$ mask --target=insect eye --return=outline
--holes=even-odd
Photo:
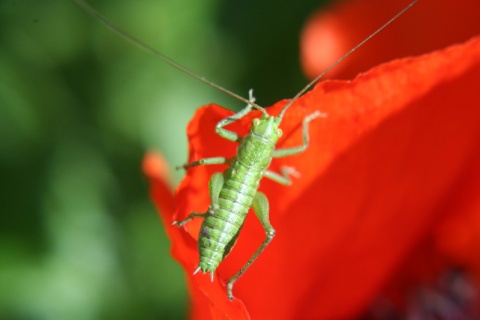
[[[252,122],[253,127],[254,126],[258,126],[260,122],[260,119],[256,118],[254,118]]]
[[[277,136],[280,137],[282,136],[283,132],[280,128],[278,129],[277,130]]]

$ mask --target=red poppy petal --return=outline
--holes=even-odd
[[[200,228],[201,219],[195,219],[180,228],[173,227],[179,232],[185,235],[188,240],[188,246],[180,247],[172,252],[177,260],[184,261],[183,265],[187,273],[187,280],[191,289],[193,305],[191,318],[198,319],[210,318],[215,319],[250,319],[243,303],[239,300],[229,301],[223,283],[219,282],[217,274],[212,284],[209,275],[192,274],[198,265],[197,241]],[[213,105],[199,108],[186,130],[190,141],[189,162],[207,157],[220,156],[229,149],[233,155],[235,144],[230,144],[215,134],[214,128],[217,122],[233,113],[223,108]],[[177,206],[176,211],[169,223],[175,220],[181,220],[185,218],[192,212],[205,212],[209,205],[208,186],[208,181],[213,172],[218,171],[218,166],[199,166],[188,170],[186,175],[177,189]]]
[[[195,259],[189,256],[194,256],[196,252],[196,243],[187,235],[172,225],[175,207],[175,203],[173,193],[171,186],[170,169],[164,158],[159,154],[150,151],[145,157],[143,163],[143,170],[150,181],[150,193],[158,210],[166,231],[167,235],[172,241],[172,253],[177,260],[184,266],[195,263]],[[190,252],[190,255],[185,255],[184,252]]]
[[[472,155],[478,156],[480,109],[478,105],[479,93],[476,88],[480,77],[480,38],[461,46],[457,46],[424,57],[399,61],[381,66],[349,83],[341,82],[323,82],[306,99],[311,98],[329,114],[323,134],[313,134],[323,145],[313,145],[304,157],[317,154],[332,154],[329,166],[292,206],[290,219],[276,223],[278,236],[267,253],[278,260],[278,271],[277,284],[264,288],[268,292],[277,292],[288,287],[289,296],[276,297],[278,316],[288,318],[300,313],[306,318],[347,318],[356,315],[376,294],[400,264],[442,216],[455,213],[440,211],[444,198],[457,187],[454,183],[459,176],[470,172]],[[244,300],[252,315],[267,315],[267,309],[254,310],[255,306],[273,305],[273,301],[256,304],[247,296]],[[265,265],[261,261],[251,273],[262,272],[271,278],[277,274],[260,267]],[[323,162],[311,157],[308,162],[322,166]],[[315,100],[314,96],[323,94],[323,98]],[[249,286],[246,278],[241,285]]]
[[[294,165],[301,174],[291,187],[279,186],[265,179],[260,189],[269,196],[272,225],[277,229],[277,236],[265,252],[235,285],[233,294],[239,298],[232,303],[228,301],[222,283],[245,263],[264,238],[264,233],[253,215],[249,215],[233,253],[220,265],[213,285],[206,275],[189,276],[198,262],[195,240],[198,236],[199,220],[171,233],[176,258],[180,260],[188,273],[194,303],[193,318],[199,318],[207,314],[217,317],[247,318],[247,314],[239,299],[244,302],[253,318],[348,318],[358,315],[390,280],[417,245],[446,217],[461,209],[441,206],[458,198],[456,191],[466,187],[457,180],[472,171],[472,159],[479,159],[480,111],[478,107],[480,74],[480,37],[467,43],[421,57],[396,61],[376,68],[350,82],[325,81],[297,101],[287,113],[282,124],[286,139],[280,141],[279,148],[300,143],[299,125],[304,116],[316,110],[328,113],[327,119],[316,119],[310,126],[311,144],[306,152],[274,162],[273,169],[282,164]],[[214,132],[215,123],[232,113],[213,105],[199,109],[188,127],[191,160],[214,156],[233,156],[236,145],[217,136]],[[182,219],[191,212],[205,210],[208,206],[208,180],[211,173],[222,170],[221,166],[202,166],[190,169],[177,191],[176,219]],[[252,117],[246,117],[228,128],[244,133]],[[268,110],[273,114],[278,113],[284,101]]]
[[[480,40],[476,39],[463,46],[458,46],[420,58],[398,61],[379,67],[349,83],[341,82],[324,82],[298,102],[316,107],[328,113],[328,118],[312,126],[312,144],[307,152],[295,158],[295,164],[303,176],[288,191],[268,183],[262,184],[271,201],[272,223],[277,229],[277,237],[251,270],[236,285],[236,293],[245,302],[252,317],[292,318],[300,314],[306,318],[347,318],[358,314],[378,293],[417,244],[442,214],[436,207],[450,187],[479,138],[478,130],[479,112],[477,105],[479,95],[476,85],[479,80]],[[248,257],[262,239],[261,228],[249,225],[248,220],[243,232],[245,242],[240,238],[234,252],[224,264],[233,273]],[[254,288],[261,286],[262,291],[257,294]]]
[[[447,0],[421,0],[408,11],[374,38],[325,76],[332,78],[351,79],[360,72],[364,72],[374,66],[396,58],[422,54],[445,47],[454,43],[462,42],[480,33],[480,21],[477,16],[480,11],[480,2],[475,0],[461,0],[454,2]],[[301,52],[302,64],[305,74],[312,79],[329,66],[336,60],[388,20],[412,0],[393,1],[371,0],[372,1],[352,0],[343,1],[329,9],[319,11],[310,18],[303,29],[301,39]]]
[[[172,186],[172,182],[169,165],[161,155],[154,152],[150,152],[145,155],[142,166],[144,174],[150,179],[151,187],[150,191],[151,195],[154,200],[163,222],[168,224],[169,221],[174,210],[175,203],[174,202]]]
[[[480,197],[478,196],[480,188],[480,153],[475,150],[472,154],[471,162],[468,166],[469,170],[459,177],[459,181],[455,186],[454,195],[444,204],[445,210],[450,213],[439,225],[434,234],[438,251],[443,253],[452,260],[459,266],[465,266],[476,278],[477,283],[480,285],[480,245]]]
[[[172,225],[175,204],[171,184],[170,169],[167,163],[161,155],[151,152],[145,156],[143,163],[143,171],[149,179],[151,184],[150,190],[152,198],[159,212],[168,236],[172,242],[172,254],[182,265],[187,271],[192,269],[198,262],[197,246],[195,241],[191,236],[180,229]],[[192,277],[190,273],[187,277],[188,286],[192,296],[193,305],[191,311],[193,318],[202,319],[210,318],[215,319],[231,318],[248,319],[248,314],[242,318],[237,315],[246,315],[246,310],[243,304],[239,301],[229,304],[229,308],[219,305],[219,301],[225,300],[225,291],[217,284],[216,294],[214,289],[205,293],[201,288],[205,286],[205,282],[210,281],[207,277]],[[228,309],[224,314],[218,310]],[[208,287],[212,288],[212,284],[207,283]]]

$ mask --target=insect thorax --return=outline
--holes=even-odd
[[[262,137],[253,134],[249,134],[243,138],[238,147],[237,152],[237,161],[241,162],[243,165],[248,167],[256,171],[263,171],[267,169],[271,161],[272,154],[275,148],[275,144],[268,140]]]

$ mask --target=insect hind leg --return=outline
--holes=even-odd
[[[204,213],[192,212],[186,219],[178,221],[174,221],[173,220],[172,225],[180,227],[181,226],[182,226],[191,220],[195,218],[203,218],[209,213],[207,212]]]
[[[269,218],[269,205],[268,200],[264,193],[260,192],[257,192],[254,198],[252,205],[253,210],[260,221],[264,229],[266,234],[266,238],[252,256],[242,268],[233,276],[228,280],[227,287],[227,294],[229,299],[233,301],[233,295],[232,291],[234,283],[239,279],[270,243],[275,235],[275,231],[270,223]]]

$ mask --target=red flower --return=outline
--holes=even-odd
[[[185,218],[191,211],[204,211],[209,205],[207,184],[211,173],[223,170],[225,166],[203,166],[190,169],[177,190],[175,199],[165,183],[165,167],[160,157],[153,154],[145,156],[144,169],[151,182],[152,195],[172,242],[172,254],[185,268],[192,300],[192,318],[266,319],[341,319],[359,317],[387,286],[395,292],[414,274],[421,278],[447,264],[464,267],[475,277],[480,274],[480,113],[480,36],[464,44],[416,58],[399,60],[377,67],[351,81],[324,81],[297,101],[287,113],[282,124],[285,138],[278,143],[281,147],[299,144],[301,139],[299,126],[303,118],[315,110],[328,113],[328,117],[314,120],[310,125],[311,145],[303,154],[273,161],[273,169],[283,165],[293,165],[302,175],[288,188],[263,179],[260,189],[269,197],[271,222],[278,233],[271,244],[234,287],[235,301],[228,301],[223,283],[245,263],[265,237],[262,227],[253,214],[249,215],[233,252],[220,265],[213,284],[207,275],[192,273],[198,263],[197,243],[201,220],[193,221],[181,228],[171,226],[172,220]],[[235,153],[236,144],[221,138],[214,133],[215,123],[233,113],[214,104],[198,109],[187,130],[190,143],[190,160],[222,155],[230,156]],[[230,126],[233,131],[246,133],[253,115]],[[277,114],[286,101],[281,101],[268,109],[270,114]]]
[[[408,11],[348,58],[326,75],[326,77],[341,79],[351,79],[359,73],[364,72],[379,64],[396,58],[422,54],[443,48],[455,43],[461,43],[480,33],[480,20],[478,16],[480,9],[480,1],[474,0],[420,0]],[[329,66],[342,55],[352,48],[389,19],[397,12],[413,0],[386,1],[380,0],[351,0],[349,1],[340,1],[328,10],[321,10],[311,16],[302,32],[301,41],[301,58],[304,71],[309,77],[313,78]]]

